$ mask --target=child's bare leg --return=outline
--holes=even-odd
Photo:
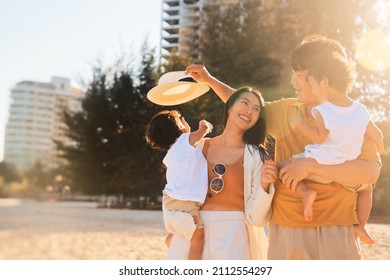
[[[357,213],[359,224],[355,226],[355,232],[356,236],[358,236],[361,242],[365,244],[371,245],[375,243],[375,241],[370,234],[366,231],[365,226],[370,214],[371,209],[372,205],[372,187],[370,184],[368,187],[360,191],[358,191],[357,206]]]
[[[301,181],[297,184],[296,192],[300,195],[300,196],[302,200],[304,211],[304,216],[306,221],[311,221],[313,218],[313,204],[317,195],[315,191],[309,188]]]
[[[196,228],[194,232],[193,236],[190,242],[190,249],[188,257],[189,260],[200,260],[202,256],[203,247],[204,243],[204,228]]]
[[[168,248],[169,248],[171,244],[171,242],[173,235],[174,234],[170,233],[166,236],[165,243]]]

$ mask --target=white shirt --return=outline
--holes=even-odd
[[[348,107],[340,107],[328,102],[315,106],[312,110],[313,117],[316,118],[321,114],[326,128],[329,132],[324,142],[320,144],[310,144],[305,147],[304,157],[314,158],[319,164],[332,165],[342,163],[346,161],[356,159],[361,152],[364,136],[370,116],[366,107],[359,102],[353,101],[352,105]]]
[[[167,168],[166,177],[167,183],[164,189],[168,196],[177,200],[192,201],[203,203],[207,194],[208,180],[207,162],[202,153],[200,148],[191,146],[189,142],[189,133],[183,133],[170,148],[163,160],[163,162]]]

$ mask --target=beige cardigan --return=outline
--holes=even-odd
[[[246,145],[244,155],[244,189],[245,211],[245,217],[248,230],[250,247],[250,255],[251,259],[267,259],[268,242],[265,234],[264,227],[269,219],[271,214],[271,206],[272,200],[275,190],[273,185],[270,186],[267,194],[260,185],[262,162],[258,151],[250,145]],[[195,227],[192,216],[187,213],[176,211],[169,211],[163,205],[164,221],[166,229],[170,232],[178,235],[188,240],[191,240]],[[203,148],[204,138],[198,144],[201,149]]]

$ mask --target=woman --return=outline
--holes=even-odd
[[[274,189],[272,183],[277,179],[277,167],[273,161],[267,160],[268,156],[263,146],[266,128],[264,119],[260,117],[261,108],[265,105],[259,92],[249,87],[244,87],[239,89],[230,97],[225,106],[224,130],[222,134],[213,138],[205,140],[199,143],[203,148],[203,152],[208,162],[208,175],[209,187],[207,196],[200,212],[200,216],[204,223],[205,239],[202,259],[266,259],[267,241],[263,227],[269,215]],[[186,259],[190,243],[180,236],[180,230],[172,239],[167,259]],[[164,218],[167,223],[181,220],[176,218],[168,211]]]

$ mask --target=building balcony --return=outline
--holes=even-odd
[[[163,43],[161,46],[161,48],[167,50],[169,53],[172,49],[176,48],[177,50],[179,47],[179,43]]]
[[[165,34],[170,34],[168,35],[174,34],[178,34],[179,32],[179,25],[174,25],[176,26],[170,26],[164,27],[162,30],[163,32],[163,36],[164,38]]]
[[[164,17],[178,16],[179,14],[179,10],[177,9],[173,10],[164,10],[163,13]]]
[[[180,7],[179,6],[177,7],[167,7],[162,9],[163,13],[165,13],[171,16],[174,15],[178,15],[180,11]]]
[[[174,25],[179,25],[179,18],[175,19],[176,18],[164,18],[162,19],[163,23],[163,24]]]
[[[180,6],[180,1],[178,0],[163,0],[163,5],[171,7]]]
[[[195,5],[199,6],[200,5],[199,0],[184,0],[184,2],[183,0],[184,4],[189,5]]]
[[[166,36],[162,37],[162,39],[170,44],[174,43],[178,43],[179,39],[179,36],[177,35],[169,35],[171,36]]]

